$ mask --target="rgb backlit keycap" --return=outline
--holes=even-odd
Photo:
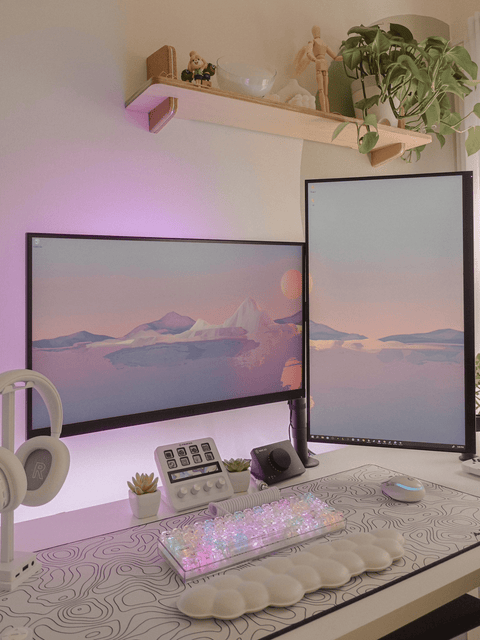
[[[307,493],[248,509],[161,533],[159,544],[160,551],[164,557],[183,579],[187,580],[270,553],[276,550],[297,544],[344,528],[345,524],[343,514],[333,509],[311,493]]]

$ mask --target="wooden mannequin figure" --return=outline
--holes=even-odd
[[[314,62],[316,70],[316,77],[319,94],[319,100],[322,111],[329,112],[328,89],[328,65],[326,55],[327,54],[336,61],[342,60],[342,56],[337,56],[333,50],[325,43],[320,39],[320,27],[314,26],[312,29],[313,40],[308,42],[297,54],[294,61],[296,71],[296,75],[300,75],[306,68],[310,62]]]

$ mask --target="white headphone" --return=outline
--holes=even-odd
[[[54,385],[42,374],[29,370],[13,370],[0,375],[0,395],[11,393],[19,389],[36,388],[46,405],[50,419],[51,429],[51,436],[39,436],[28,440],[19,447],[15,454],[6,447],[0,447],[0,513],[12,511],[22,504],[29,506],[39,506],[47,503],[55,497],[63,485],[69,470],[70,456],[67,447],[60,439],[63,421],[63,411],[60,396]],[[12,411],[10,428],[12,443],[14,428]],[[26,383],[21,387],[14,387],[19,383]],[[3,420],[6,420],[4,411]]]

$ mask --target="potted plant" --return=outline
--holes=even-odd
[[[136,518],[141,519],[156,516],[160,505],[161,492],[157,489],[158,477],[154,478],[153,471],[150,475],[137,473],[132,479],[132,482],[126,481],[129,488],[129,500],[132,511]]]
[[[356,124],[358,148],[361,153],[367,153],[374,148],[378,140],[378,117],[369,111],[375,106],[388,104],[401,127],[413,131],[434,134],[443,147],[446,134],[462,133],[462,123],[471,113],[462,118],[454,109],[451,99],[455,96],[462,101],[477,83],[477,66],[471,59],[467,50],[461,46],[453,46],[443,37],[430,37],[421,42],[417,42],[410,31],[402,25],[391,24],[387,33],[378,26],[366,27],[362,25],[351,28],[348,32],[349,38],[342,42],[340,51],[347,75],[360,83],[362,91],[361,98],[353,106],[362,112],[363,120]],[[480,150],[480,126],[470,126],[465,147],[469,156]],[[412,152],[419,158],[425,145],[407,152],[406,160],[411,160]],[[341,123],[334,132],[333,139],[350,123]],[[480,118],[480,102],[471,111]],[[373,96],[369,91],[371,85],[375,86],[376,92]]]
[[[251,460],[240,458],[234,459],[232,458],[228,460],[223,460],[223,463],[230,475],[230,479],[235,493],[246,492],[248,489],[250,481],[250,468]]]

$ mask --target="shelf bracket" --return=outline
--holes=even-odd
[[[395,143],[388,146],[383,147],[379,149],[373,149],[370,154],[370,158],[371,166],[377,168],[401,156],[405,152],[406,148],[404,143]]]
[[[148,57],[146,61],[147,69],[147,80],[153,77],[162,77],[166,78],[177,79],[177,68],[176,51],[174,47],[169,45],[165,45]],[[149,132],[157,133],[173,118],[177,111],[178,103],[178,98],[166,98],[148,113]]]
[[[156,107],[148,112],[148,117],[149,131],[153,133],[157,133],[173,118],[177,111],[178,102],[178,98],[166,98]]]

